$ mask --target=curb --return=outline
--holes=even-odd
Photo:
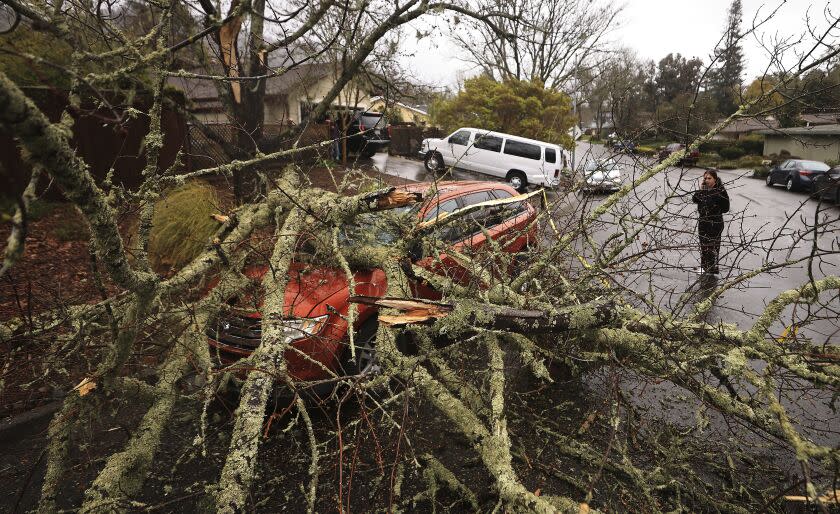
[[[30,425],[40,421],[58,411],[63,404],[63,400],[58,400],[35,408],[21,414],[0,420],[0,442],[13,437],[20,436],[23,432],[31,434]]]

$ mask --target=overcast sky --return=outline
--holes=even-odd
[[[707,64],[715,45],[720,39],[726,25],[727,12],[732,0],[626,0],[619,27],[609,36],[614,45],[630,48],[642,59],[658,61],[669,53],[679,53],[687,57],[698,56]],[[746,38],[743,44],[746,66],[745,81],[760,75],[769,60],[756,39],[776,35],[797,35],[803,32],[806,12],[810,12],[813,21],[819,21],[818,26],[825,27],[823,9],[827,6],[837,15],[840,11],[840,0],[742,0],[743,12],[742,30],[751,26],[756,15],[767,17],[777,6],[781,6],[774,19],[759,29],[757,33]],[[458,71],[470,77],[469,65],[458,60],[459,51],[442,35],[423,40],[416,56],[409,61],[420,78],[442,85],[454,85],[457,81]]]

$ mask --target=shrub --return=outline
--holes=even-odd
[[[736,161],[730,160],[725,160],[727,161],[720,162],[717,166],[718,169],[724,169],[729,170],[736,169],[738,166]]]
[[[758,166],[754,168],[753,173],[753,178],[758,178],[762,179],[766,178],[769,173],[770,168],[767,166]]]
[[[747,155],[738,159],[738,168],[751,168],[762,165],[763,157],[754,155]]]
[[[698,149],[702,153],[717,153],[719,154],[722,149],[726,147],[731,146],[733,142],[725,140],[709,140],[699,145]]]
[[[743,150],[745,154],[762,156],[764,149],[764,136],[757,134],[751,134],[744,137],[738,141],[739,147]]]
[[[213,188],[201,182],[192,182],[171,191],[155,205],[149,242],[149,261],[156,270],[164,270],[168,268],[179,268],[188,263],[198,256],[208,244],[208,240],[218,228],[218,224],[210,215],[219,210],[219,200]]]
[[[701,153],[697,165],[703,167],[716,167],[721,158],[718,154],[714,153]]]
[[[737,146],[729,146],[721,149],[719,153],[722,158],[729,160],[733,160],[742,157],[745,153],[743,149]]]

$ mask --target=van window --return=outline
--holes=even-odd
[[[451,144],[464,145],[464,146],[468,144],[470,136],[470,131],[464,130],[457,132],[451,136],[449,138],[448,142]]]
[[[505,144],[504,149],[505,154],[537,160],[541,159],[541,149],[539,146],[531,144],[508,139]]]
[[[554,149],[552,148],[545,148],[545,162],[548,163],[555,163],[556,161],[556,153]]]
[[[479,137],[477,134],[476,139],[474,146],[477,149],[487,150],[495,152],[500,152],[502,147],[502,138],[497,136],[487,135]]]

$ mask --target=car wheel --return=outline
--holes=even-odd
[[[773,184],[772,173],[768,173],[768,174],[766,177],[766,185],[769,186],[773,186]]]
[[[426,156],[424,162],[425,168],[428,172],[435,173],[442,170],[444,165],[442,156],[437,152],[429,152]]]
[[[838,187],[835,194],[835,198],[834,200],[836,205],[840,206],[840,187]]]
[[[521,193],[525,192],[528,184],[526,176],[522,172],[518,171],[510,171],[507,176],[506,179],[511,187],[512,187]]]
[[[815,199],[821,199],[822,195],[818,190],[816,182],[812,182],[810,188],[809,194],[810,198]]]
[[[794,182],[792,177],[788,177],[787,181],[786,182],[785,187],[787,191],[793,191],[794,189]]]
[[[352,353],[348,343],[346,351],[347,364],[345,368],[346,375],[357,375],[361,374],[374,375],[379,373],[381,369],[376,353],[375,347],[378,324],[378,319],[375,317],[365,322],[354,337],[355,353],[355,359],[351,358]]]

